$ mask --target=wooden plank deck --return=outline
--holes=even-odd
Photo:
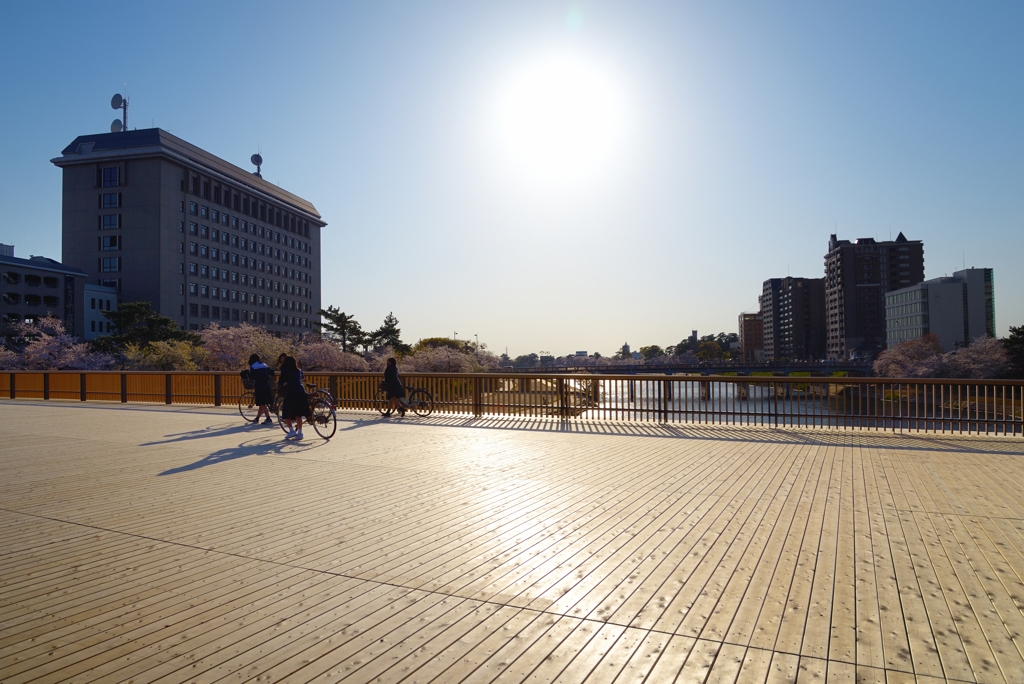
[[[514,682],[1023,682],[1024,661],[1024,440],[866,432],[575,424],[452,418],[388,420],[365,414],[342,414],[335,439],[285,443],[279,430],[245,425],[231,409],[0,400],[0,682]]]

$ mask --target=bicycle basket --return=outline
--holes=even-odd
[[[249,370],[244,370],[239,373],[240,375],[244,390],[250,390],[254,389],[254,383],[251,377]]]

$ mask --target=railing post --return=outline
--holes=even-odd
[[[9,383],[9,394],[11,399],[16,399],[16,374],[12,372],[8,375],[10,376]]]
[[[340,382],[338,375],[331,375],[329,378],[329,390],[334,400],[336,407],[340,406],[339,400]]]
[[[558,412],[559,416],[563,421],[567,416],[568,409],[567,405],[566,388],[564,378],[559,377],[556,382],[556,386],[558,398]]]
[[[480,377],[473,377],[473,412],[475,417],[480,417],[482,414],[482,395]]]
[[[668,422],[669,401],[670,401],[671,389],[670,380],[666,379],[661,382],[663,383],[661,402],[661,414],[662,418],[661,422],[666,423]]]
[[[50,400],[50,373],[43,373],[43,400]]]
[[[121,403],[127,403],[128,399],[127,386],[127,374],[122,372],[120,376],[121,392]]]
[[[222,402],[222,377],[219,373],[214,375],[214,405],[220,407]]]
[[[87,400],[87,374],[83,372],[84,373],[80,373],[80,400],[84,402]]]
[[[165,404],[169,405],[172,404],[173,395],[172,392],[173,384],[172,379],[172,375],[169,373],[165,375]]]

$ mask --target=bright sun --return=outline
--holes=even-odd
[[[575,55],[558,54],[527,64],[511,75],[499,92],[495,102],[493,138],[502,156],[511,163],[520,174],[546,185],[578,184],[608,169],[622,141],[624,125],[624,98],[615,82],[595,64]]]

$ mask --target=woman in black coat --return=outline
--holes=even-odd
[[[388,411],[385,415],[385,417],[390,415],[391,411],[397,409],[402,416],[406,415],[402,400],[406,395],[405,389],[401,382],[397,367],[396,359],[392,358],[388,358],[384,374],[384,379],[385,389],[388,400]]]
[[[290,429],[286,439],[293,440],[303,440],[302,427],[302,418],[310,418],[311,413],[307,395],[303,382],[304,376],[293,357],[287,356],[281,364],[281,375],[279,383],[279,392],[283,397],[281,417],[285,424]],[[294,419],[296,426],[292,427]]]
[[[250,371],[250,378],[253,382],[254,396],[254,402],[259,407],[255,423],[258,423],[261,415],[266,415],[263,425],[273,425],[269,406],[274,400],[272,384],[272,372],[268,366],[262,362],[258,354],[252,354],[249,359]]]

